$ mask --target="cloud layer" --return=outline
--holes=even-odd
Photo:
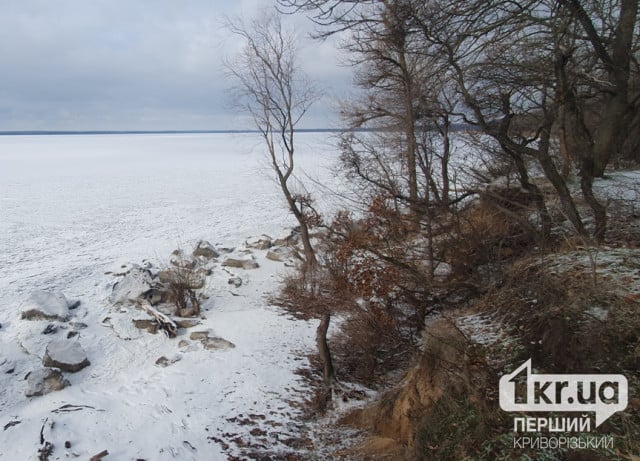
[[[237,45],[221,25],[224,15],[254,16],[265,5],[264,1],[231,2],[207,0],[190,0],[179,2],[172,0],[62,0],[54,2],[47,0],[0,0],[0,55],[3,70],[0,74],[0,130],[19,130],[222,129],[238,128],[243,120],[229,112],[226,96],[229,82],[225,80],[222,64],[223,56],[231,54]],[[332,43],[320,43],[306,40],[302,30],[301,65],[325,89],[346,88],[349,82],[349,72],[337,66],[337,52]],[[331,98],[328,90],[306,125],[323,126],[330,124],[329,103]],[[309,29],[309,24],[301,17],[288,17],[298,27]]]

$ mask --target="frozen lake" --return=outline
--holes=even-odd
[[[86,282],[95,279],[116,262],[167,258],[170,252],[179,246],[190,248],[199,238],[234,246],[248,236],[263,233],[276,233],[294,223],[286,208],[266,161],[266,153],[256,134],[159,134],[143,135],[0,136],[0,312],[11,305],[32,289],[60,289],[72,296],[86,296],[91,287]],[[329,144],[330,134],[302,133],[299,137],[298,166],[314,177],[325,178],[336,156]]]
[[[113,459],[196,460],[226,460],[230,454],[241,454],[247,443],[280,453],[291,449],[283,442],[305,434],[290,403],[308,393],[295,370],[306,365],[305,355],[314,349],[315,322],[291,319],[269,304],[266,296],[277,289],[286,265],[265,258],[266,251],[250,251],[261,267],[250,271],[221,267],[217,260],[205,287],[204,316],[195,328],[225,338],[236,346],[228,350],[206,350],[184,329],[173,339],[133,328],[131,320],[145,315],[134,306],[114,306],[106,300],[116,279],[104,272],[121,270],[121,265],[151,260],[156,267],[168,264],[170,252],[180,246],[189,251],[199,239],[237,248],[233,257],[246,257],[243,240],[262,233],[278,235],[294,225],[272,176],[260,140],[252,134],[193,134],[185,135],[8,136],[0,138],[0,398],[0,459],[37,459],[40,435],[53,444],[54,459],[87,459],[106,448]],[[65,374],[72,386],[40,397],[26,397],[25,375],[42,368],[43,352],[51,340],[66,339],[74,321],[84,325],[73,339],[83,347],[92,365],[78,372]],[[62,291],[68,299],[81,301],[70,322],[53,322],[53,332],[46,333],[49,321],[20,320],[20,310],[32,290]],[[300,134],[297,154],[299,171],[321,180],[335,177],[330,170],[337,157],[325,134]],[[230,286],[229,277],[242,278],[241,287]],[[159,357],[172,360],[167,368],[157,366]],[[70,404],[79,411],[59,411]],[[253,418],[249,426],[244,421],[248,414]]]

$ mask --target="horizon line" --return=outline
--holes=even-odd
[[[38,135],[84,135],[107,134],[241,134],[260,133],[260,130],[250,129],[232,129],[228,130],[0,130],[0,136]],[[330,128],[301,128],[295,130],[298,132],[342,132],[342,129]]]

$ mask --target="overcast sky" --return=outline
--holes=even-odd
[[[237,44],[221,26],[223,15],[251,17],[273,4],[271,0],[223,1],[217,0],[0,0],[0,130],[138,130],[251,128],[229,109],[228,90],[230,84],[224,78],[223,56],[232,56]],[[285,18],[295,24],[300,36],[300,62],[305,71],[325,89],[324,96],[307,119],[305,127],[324,127],[336,124],[331,108],[335,97],[347,93],[351,79],[349,70],[338,65],[339,58],[334,42],[319,43],[306,38],[312,26],[303,16]]]

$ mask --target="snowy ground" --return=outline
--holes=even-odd
[[[295,402],[300,401],[305,391],[294,370],[307,363],[300,357],[314,347],[315,323],[291,320],[269,305],[264,295],[274,291],[286,269],[282,263],[265,260],[265,250],[254,250],[259,270],[224,269],[217,264],[206,288],[210,298],[204,305],[206,319],[191,332],[209,329],[237,346],[232,350],[205,350],[184,331],[174,339],[138,331],[127,333],[126,328],[113,328],[106,324],[133,314],[125,308],[114,308],[107,300],[114,277],[104,273],[117,271],[123,265],[148,260],[157,265],[167,264],[171,250],[181,246],[189,251],[200,238],[241,251],[245,238],[265,233],[275,237],[294,224],[270,175],[258,140],[252,135],[145,135],[0,137],[0,460],[35,460],[43,439],[54,444],[52,459],[86,459],[106,449],[110,454],[104,460],[166,459],[223,460],[248,444],[276,452],[307,449],[304,429],[295,424]],[[41,334],[50,322],[20,320],[20,307],[33,290],[61,290],[69,299],[82,301],[72,320],[89,325],[76,338],[86,350],[92,365],[67,377],[72,386],[41,397],[25,397],[25,375],[39,366],[47,343],[53,338],[65,338],[70,327],[63,323],[54,335]],[[335,157],[324,134],[303,134],[298,152],[299,166],[314,177],[328,179]],[[180,359],[166,368],[154,365],[160,356]],[[232,274],[243,278],[240,289],[226,283]]]

